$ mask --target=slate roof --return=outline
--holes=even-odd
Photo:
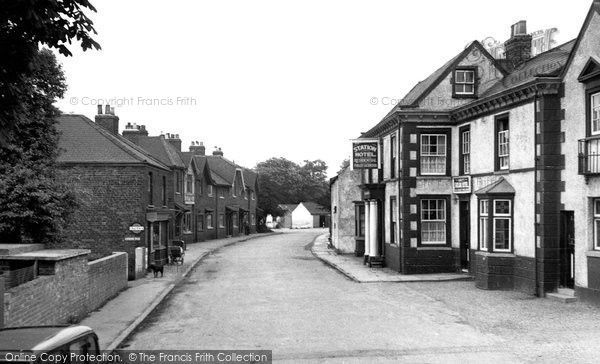
[[[303,202],[300,204],[303,204],[307,210],[312,214],[310,215],[328,215],[331,213],[324,207],[314,202]]]
[[[145,149],[164,164],[170,167],[181,168],[186,168],[186,165],[181,158],[177,150],[162,136],[142,137],[139,138],[138,143],[141,147]]]
[[[574,39],[570,41],[538,55],[526,61],[479,96],[483,98],[501,93],[510,89],[524,85],[532,81],[537,77],[555,77],[559,75],[566,63],[570,53],[576,40]]]
[[[479,195],[484,194],[515,194],[515,190],[511,184],[502,177],[500,179],[476,191],[475,194]]]
[[[279,204],[278,207],[282,210],[290,212],[291,212],[300,204]]]
[[[162,163],[143,149],[121,136],[113,134],[83,115],[77,114],[61,114],[57,119],[56,128],[60,134],[59,143],[60,152],[57,161],[61,163],[94,163],[127,164],[148,164],[163,169],[169,169],[166,165]]]

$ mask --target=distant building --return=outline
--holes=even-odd
[[[353,170],[346,168],[330,180],[331,200],[331,243],[338,252],[345,253],[355,253],[361,256],[364,254],[364,204],[359,186],[361,182],[361,175],[359,170]],[[362,219],[356,218],[362,216]]]
[[[298,204],[280,204],[278,207],[285,212],[280,221],[280,227],[287,228],[308,228],[329,227],[330,223],[330,212],[322,206],[313,202],[302,202]]]

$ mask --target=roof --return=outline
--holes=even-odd
[[[186,166],[178,152],[165,138],[163,135],[157,136],[139,137],[138,142],[139,145],[164,164],[170,167],[181,168],[185,168]]]
[[[600,0],[594,0],[590,8],[586,17],[583,25],[573,46],[573,49],[578,49],[581,41],[584,35],[588,28],[594,13],[600,14]],[[571,53],[568,58],[565,65],[562,70],[561,77],[564,78],[575,55],[575,53]]]
[[[416,84],[404,97],[398,104],[397,107],[393,108],[390,114],[394,112],[397,108],[406,107],[416,107],[421,100],[434,88],[457,66],[459,62],[469,54],[474,48],[478,48],[479,51],[493,62],[497,69],[504,73],[503,68],[489,53],[481,44],[479,41],[473,41],[470,45],[435,71],[428,77],[424,80]]]
[[[476,191],[475,194],[479,195],[486,194],[515,194],[515,190],[511,184],[502,177],[500,179]]]
[[[147,164],[164,169],[169,169],[166,165],[150,155],[147,151],[131,142],[122,136],[113,134],[83,115],[77,114],[61,114],[57,119],[56,127],[60,134],[59,141],[60,152],[57,161],[61,163],[86,163]]]
[[[278,207],[279,208],[282,210],[291,212],[299,205],[297,204],[279,204]]]
[[[528,83],[541,76],[552,77],[558,76],[567,62],[570,53],[576,40],[574,39],[570,41],[551,49],[528,60],[500,80],[480,95],[480,98],[491,96]]]
[[[331,213],[324,207],[314,202],[301,202],[301,204],[305,206],[305,207],[311,214],[312,215],[328,215]]]
[[[94,333],[88,326],[41,326],[36,327],[9,328],[0,330],[0,351],[29,351],[38,350],[43,351],[55,349],[76,338]]]

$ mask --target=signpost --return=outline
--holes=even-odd
[[[136,222],[129,226],[128,230],[137,235],[138,235],[145,230],[144,226]]]
[[[379,167],[379,141],[376,139],[358,139],[352,141],[352,169],[375,169]]]

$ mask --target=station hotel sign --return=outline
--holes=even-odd
[[[376,169],[379,165],[378,161],[379,153],[379,143],[377,139],[358,139],[352,141],[352,169]]]

